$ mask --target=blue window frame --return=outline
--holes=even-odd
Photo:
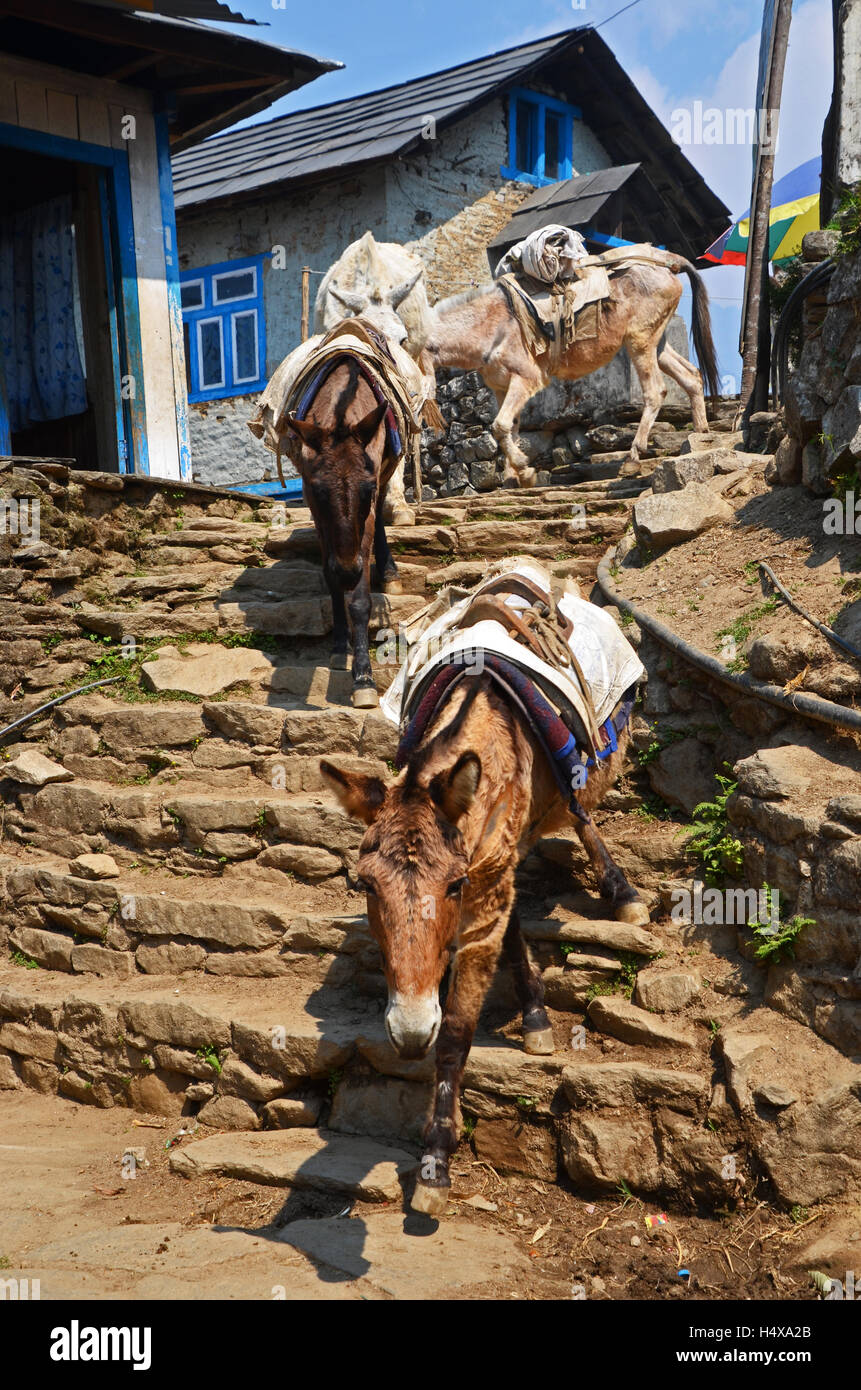
[[[543,185],[572,177],[572,154],[573,120],[582,118],[582,109],[540,93],[515,87],[509,94],[509,163],[499,171],[504,178]]]
[[[248,394],[261,390],[266,384],[266,351],[263,282],[265,255],[235,260],[186,271],[180,274],[180,292],[185,343],[188,395],[190,401],[203,401]]]

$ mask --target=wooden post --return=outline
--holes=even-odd
[[[769,223],[780,103],[793,0],[774,0],[774,14],[763,87],[757,95],[762,104],[756,115],[758,126],[764,113],[769,140],[764,144],[760,127],[751,199],[751,214],[745,282],[741,345],[743,365],[739,407],[746,421],[754,411],[765,409],[768,403],[770,346],[771,342],[769,296]]]
[[[303,342],[307,340],[309,336],[310,292],[310,280],[311,268],[307,265],[302,268],[301,297],[301,337]]]

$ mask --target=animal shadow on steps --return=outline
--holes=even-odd
[[[308,524],[308,544],[277,560],[265,556],[263,565],[245,567],[218,595],[214,603],[224,627],[218,628],[218,641],[260,647],[274,667],[266,692],[266,703],[280,707],[306,704],[351,707],[350,656],[345,667],[332,664],[332,601],[327,588],[312,525]],[[373,636],[377,629],[398,627],[385,596],[381,597],[376,568],[371,566],[371,589],[375,607],[370,626],[372,662],[377,648]]]
[[[265,1226],[214,1225],[214,1232],[240,1231],[280,1245],[291,1246],[311,1259],[321,1283],[349,1283],[373,1274],[372,1262],[364,1255],[369,1228],[363,1216],[340,1214],[356,1205],[354,1199],[344,1193],[328,1191],[321,1187],[319,1173],[336,1154],[350,1154],[351,1181],[362,1183],[382,1156],[380,1152],[361,1163],[358,1152],[367,1141],[365,1137],[327,1129],[329,1114],[325,1107],[316,1131],[324,1137],[327,1145],[300,1167],[280,1209]],[[385,1042],[382,1007],[349,987],[337,987],[325,981],[307,997],[306,1014],[320,1022],[319,1049],[325,1054],[327,1043],[342,1049],[346,1041],[369,1036],[379,1043]],[[413,1159],[417,1167],[420,1151],[418,1144],[393,1133],[373,1141],[379,1146],[400,1151],[406,1163],[400,1179],[404,1235],[419,1237],[433,1233],[439,1223],[409,1210],[409,1199],[414,1182]],[[279,1131],[286,1137],[310,1131],[294,1129]],[[426,1063],[432,1074],[433,1052]],[[378,1208],[391,1211],[392,1203]],[[348,1068],[356,1053],[343,1065]],[[338,1263],[327,1262],[327,1253]],[[319,1234],[314,1227],[326,1227]]]

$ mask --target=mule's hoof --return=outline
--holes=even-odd
[[[552,1029],[548,1027],[523,1033],[523,1042],[524,1050],[527,1054],[548,1056],[554,1053],[555,1047]]]
[[[403,505],[399,505],[386,510],[383,517],[384,523],[396,526],[413,527],[416,523],[416,518],[414,510],[407,506]]]
[[[619,472],[619,476],[624,477],[633,477],[640,476],[641,469],[639,459],[629,458],[624,461]]]
[[[524,488],[529,488],[534,487],[537,481],[537,471],[532,467],[521,469],[519,476],[519,485]]]
[[[444,1215],[447,1207],[449,1187],[430,1186],[418,1181],[411,1199],[411,1206],[412,1210],[429,1216],[438,1218]]]
[[[357,687],[352,690],[351,699],[352,706],[359,709],[374,708],[379,705],[379,696],[377,690],[373,687]]]
[[[625,903],[615,911],[615,920],[631,925],[646,926],[650,925],[650,917],[647,905],[638,900]]]
[[[403,582],[396,577],[389,580],[384,579],[382,585],[382,590],[385,595],[399,595],[403,593]]]
[[[334,653],[330,656],[329,663],[329,669],[334,670],[347,670],[349,667],[349,655],[346,653]]]

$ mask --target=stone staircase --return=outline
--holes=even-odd
[[[236,1145],[219,1148],[218,1170],[278,1182],[314,1184],[331,1136],[362,1136],[400,1163],[419,1144],[434,1062],[401,1062],[384,1036],[384,979],[352,877],[361,832],[322,789],[320,755],[385,774],[397,734],[378,712],[351,709],[349,675],[327,669],[330,616],[308,513],[198,487],[66,473],[54,464],[46,472],[0,473],[0,490],[42,500],[42,539],[0,554],[1,725],[87,680],[119,676],[116,685],[73,697],[5,744],[0,765],[0,1089],[30,1088],[102,1107],[129,1106],[233,1134]],[[741,1008],[731,993],[697,1003],[702,980],[691,979],[691,939],[672,921],[640,929],[605,920],[572,833],[540,846],[519,871],[524,930],[544,977],[558,1051],[549,1059],[523,1053],[511,982],[502,972],[493,985],[466,1073],[463,1102],[475,1154],[497,1168],[554,1180],[562,1166],[576,1182],[612,1191],[620,1180],[680,1202],[726,1198],[725,1154],[746,1144],[738,1114],[721,1101],[713,1013]],[[473,583],[491,559],[527,551],[590,592],[598,560],[628,524],[630,507],[649,479],[619,477],[622,453],[565,469],[540,490],[437,499],[423,507],[417,527],[389,531],[402,576],[401,594],[374,594],[373,626],[393,633],[444,585]],[[637,881],[660,915],[659,881],[685,858],[665,835],[652,872]],[[613,847],[615,818],[642,850],[652,828],[625,815],[626,797],[616,792],[605,831]],[[280,1147],[260,1130],[318,1128],[315,1143],[283,1134]],[[382,691],[398,665],[388,657],[374,668]],[[285,1179],[285,1153],[300,1155]],[[176,1161],[194,1169],[189,1146]]]

